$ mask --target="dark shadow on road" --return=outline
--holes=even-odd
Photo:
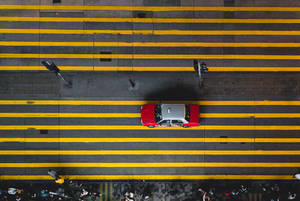
[[[162,101],[167,100],[198,100],[200,97],[200,90],[198,86],[196,85],[190,85],[179,83],[177,84],[169,85],[168,87],[160,89],[157,90],[152,92],[145,96],[144,100],[158,100]]]

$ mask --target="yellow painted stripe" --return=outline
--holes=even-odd
[[[93,66],[59,66],[60,69],[64,71],[195,71],[193,67],[140,67],[120,66]],[[37,70],[48,70],[43,66],[0,66],[0,71],[7,70],[30,70],[28,71]]]
[[[252,42],[242,43],[230,43],[208,42],[56,42],[54,41],[50,42],[28,41],[0,41],[0,46],[73,46],[71,47],[80,46],[86,46],[90,47],[94,46],[103,47],[109,47],[114,46],[125,47],[129,46],[138,47],[300,47],[300,43],[256,43]]]
[[[174,6],[166,6],[168,7],[160,6],[123,6],[90,6],[68,5],[0,5],[0,9],[16,9],[45,10],[43,9],[50,10],[112,10],[117,11],[121,10],[134,11],[266,11],[281,12],[285,12],[300,11],[300,7],[225,7],[217,6],[219,7],[197,6],[182,6],[178,7]]]
[[[110,193],[110,201],[113,201],[113,186],[112,182],[109,183]]]
[[[283,72],[287,71],[289,72],[296,71],[300,71],[300,67],[209,67],[209,71],[213,71],[216,72],[220,71],[227,72],[244,71],[249,71],[258,72],[256,71],[263,72]]]
[[[217,163],[211,162],[213,163],[207,162],[199,162],[191,163],[193,162],[189,162],[185,163],[0,163],[0,168],[38,168],[45,167],[50,168],[67,167],[95,167],[99,168],[106,167],[112,168],[119,167],[203,167],[257,167],[300,167],[300,163],[290,163],[292,162],[286,163],[252,163],[222,162]]]
[[[30,117],[39,118],[83,118],[137,118],[141,116],[140,113],[0,113],[0,117],[17,117],[26,118]]]
[[[300,130],[300,126],[296,125],[201,125],[197,127],[184,128],[182,127],[163,127],[149,128],[145,126],[140,125],[0,125],[0,130],[28,130],[32,129],[39,130],[153,130],[209,130]]]
[[[0,113],[0,118],[137,118],[141,117],[140,113]],[[200,118],[300,118],[300,113],[200,113]]]
[[[250,59],[279,60],[300,60],[300,55],[217,55],[213,54],[209,55],[202,55],[180,54],[171,55],[167,54],[30,54],[10,53],[0,53],[0,58],[60,58],[95,59],[105,58],[120,59],[193,59],[197,58],[208,59]]]
[[[100,201],[103,201],[103,196],[102,198],[103,192],[103,183],[100,183],[100,190],[99,188],[100,195],[100,199],[99,197]]]
[[[79,30],[73,29],[75,30],[65,29],[0,29],[0,33],[11,33],[34,34],[121,34],[130,35],[134,34],[157,35],[280,35],[300,35],[300,31],[291,30],[289,31],[281,30],[283,31],[261,30]]]
[[[73,17],[75,18],[63,17],[0,17],[0,21],[23,21],[46,22],[120,22],[143,23],[244,23],[286,23],[290,24],[295,23],[300,23],[300,19],[222,19],[224,18],[213,19],[201,18],[203,19],[185,18],[81,18]]]
[[[151,103],[159,103],[159,101],[146,101],[138,100],[140,101],[122,100],[100,100],[96,101],[92,100],[0,100],[0,105],[141,105]],[[299,100],[299,104],[300,106],[300,102]]]
[[[300,118],[300,113],[200,113],[200,118]],[[1,114],[0,112],[0,116],[1,118]]]
[[[100,142],[105,143],[112,142],[116,143],[131,142],[165,142],[163,143],[170,142],[190,142],[194,143],[198,142],[203,143],[218,143],[222,142],[233,143],[242,143],[240,142],[249,143],[300,143],[300,138],[0,138],[0,142],[17,142],[21,143],[25,142],[27,143],[31,142],[35,143],[37,142],[52,143],[64,143],[68,142],[87,143],[95,143]]]
[[[106,182],[104,185],[105,185],[105,189],[104,194],[105,192],[105,201],[107,201],[108,193],[107,194],[108,190],[108,186]]]
[[[128,35],[135,34],[152,34],[156,31],[150,30],[82,30],[72,29],[74,30],[68,29],[0,29],[0,33],[14,33],[33,34],[124,34]]]
[[[172,66],[166,67],[142,67],[110,66],[104,67],[98,66],[92,67],[94,66],[59,66],[60,69],[64,71],[195,71],[193,67],[170,67]],[[300,67],[208,67],[210,71],[219,72],[225,72],[230,71],[228,72],[247,71],[273,72],[286,71],[290,72],[295,71],[300,71]],[[43,66],[0,66],[0,71],[25,71],[44,70],[48,70]]]
[[[166,103],[174,104],[179,103],[188,104],[211,105],[220,105],[227,106],[232,105],[259,106],[257,105],[266,106],[288,106],[286,105],[293,106],[300,106],[300,101],[274,101],[270,100],[254,101],[227,101],[223,100],[219,101],[215,101],[207,100],[209,101],[201,100],[193,100],[187,101],[183,100],[173,101],[167,100],[163,101],[137,100],[0,100],[0,105],[139,105],[157,103],[161,103],[159,102]]]
[[[0,150],[0,155],[300,155],[300,150]]]
[[[60,175],[64,178],[72,180],[206,180],[210,179],[219,180],[295,180],[292,174],[286,175],[230,175],[225,175]],[[47,175],[0,175],[0,180],[53,180],[53,178]]]

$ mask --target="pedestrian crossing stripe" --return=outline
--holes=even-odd
[[[0,33],[11,33],[34,34],[118,34],[131,35],[135,34],[154,35],[279,35],[277,36],[284,35],[300,35],[300,31],[294,30],[285,31],[285,30],[280,31],[270,30],[89,30],[67,29],[0,29]]]
[[[154,67],[156,66],[150,67],[144,67],[124,66],[75,66],[59,66],[59,69],[63,71],[195,71],[193,67]],[[42,71],[46,71],[47,69],[43,66],[0,66],[0,71],[4,71],[5,70],[9,71],[12,70],[16,71],[20,70],[25,71],[23,70],[29,71],[33,71],[37,70]],[[299,70],[300,72],[300,67],[290,68],[286,67],[286,70],[295,71]],[[213,72],[213,67],[212,70]]]
[[[225,55],[210,54],[206,55],[190,54],[175,54],[171,55],[167,54],[33,54],[23,53],[25,54],[19,53],[0,53],[0,58],[49,58],[64,58],[87,59],[102,59],[106,58],[117,59],[192,59],[196,58],[209,59],[235,59],[235,60],[239,59],[244,60],[244,59],[265,60],[300,60],[300,55],[229,55],[223,54]]]
[[[101,182],[99,186],[100,199],[98,200],[103,201],[103,183]]]
[[[109,184],[109,186],[110,194],[109,192],[110,197],[110,201],[114,200],[113,199],[113,192],[114,188],[113,190],[113,185],[111,181]]]
[[[99,186],[100,197],[100,201],[113,201],[113,187],[112,182],[101,182]]]
[[[238,11],[261,11],[266,12],[264,11],[277,12],[295,12],[300,11],[300,7],[281,7],[277,6],[271,7],[225,7],[219,6],[215,7],[207,6],[179,6],[181,7],[175,6],[102,6],[68,5],[0,5],[0,9],[16,9],[29,10],[27,9],[34,10],[90,10],[103,10],[122,11],[120,10],[129,11],[229,11],[233,12]]]
[[[141,117],[140,113],[0,113],[0,118],[136,118]],[[293,114],[296,116],[298,116],[297,114]],[[300,113],[299,112],[299,117],[300,117]]]
[[[15,17],[9,16],[11,17],[0,17],[0,21],[17,21],[22,22],[26,21],[37,22],[107,22],[105,23],[111,22],[113,23],[118,22],[141,23],[238,23],[247,24],[251,23],[256,24],[262,23],[271,24],[296,24],[300,23],[300,19],[228,19],[220,18],[216,19],[198,18],[94,18],[62,17]]]
[[[300,155],[300,150],[0,150],[0,155],[78,155],[135,155],[265,155],[263,156],[272,155],[270,156],[279,155]]]
[[[180,67],[178,66],[158,67],[152,66],[154,67],[146,67],[124,66],[89,66],[59,66],[59,69],[63,71],[181,71],[192,72],[196,70],[192,67]],[[214,72],[237,72],[242,71],[242,72],[246,71],[259,72],[287,72],[300,71],[300,67],[208,67],[209,71]],[[0,71],[47,71],[47,69],[43,66],[0,66]]]
[[[300,43],[295,43],[291,42],[287,43],[270,43],[272,42],[267,43],[263,43],[249,42],[245,43],[237,42],[231,43],[225,42],[219,43],[221,42],[74,42],[61,42],[53,41],[49,42],[43,41],[0,41],[0,46],[48,46],[46,47],[53,46],[76,47],[120,47],[261,47],[267,48],[274,47],[300,47]]]
[[[31,143],[35,143],[39,142],[48,143],[81,143],[79,142],[88,143],[109,143],[109,142],[113,143],[136,142],[162,142],[167,143],[176,142],[205,143],[300,143],[300,138],[0,138],[0,142],[8,142]]]
[[[0,113],[0,118],[140,118],[142,114],[138,113]],[[200,113],[199,116],[201,118],[300,118],[300,113]]]
[[[247,168],[251,167],[264,168],[268,167],[269,168],[298,167],[296,168],[300,168],[300,163],[285,162],[285,163],[272,162],[264,163],[260,162],[256,163],[246,162],[239,163],[241,162],[180,162],[174,163],[170,162],[164,163],[165,162],[154,163],[148,162],[150,163],[91,163],[93,162],[85,163],[19,163],[15,162],[13,163],[0,163],[0,168],[72,168],[84,167],[87,168],[89,167],[96,168],[146,168],[144,167],[151,168],[163,168],[172,167],[176,168],[195,167],[207,168],[208,167],[220,167],[224,168],[233,167],[243,167]]]
[[[107,183],[103,184],[105,185],[105,201],[109,200],[107,199],[108,195],[108,188]]]
[[[285,174],[279,175],[228,175],[230,174],[222,175],[165,175],[160,175],[62,175],[62,177],[67,178],[71,180],[212,180],[210,179],[217,180],[296,180],[292,175],[283,175]],[[54,179],[47,175],[0,175],[0,180],[51,180]]]
[[[150,128],[145,126],[139,125],[0,125],[0,130],[153,130],[151,131],[158,130],[300,130],[300,126],[296,125],[202,125],[195,127],[190,127],[186,128],[180,127],[162,127]]]
[[[279,101],[267,100],[247,100],[243,101],[227,100],[213,101],[215,100],[179,100],[175,101],[171,100],[161,100],[163,101],[155,100],[0,100],[0,105],[135,105],[154,104],[158,103],[173,104],[194,104],[205,105],[216,106],[220,105],[221,106],[240,106],[244,105],[245,106],[300,106],[300,101],[293,101],[283,100]]]

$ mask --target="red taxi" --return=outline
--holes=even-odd
[[[146,104],[141,107],[141,122],[144,126],[153,127],[159,126],[160,127],[180,127],[178,126],[186,127],[190,127],[199,126],[199,105],[193,104]]]

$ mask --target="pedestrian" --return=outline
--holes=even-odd
[[[299,180],[300,180],[300,173],[296,173],[295,175],[294,173],[294,177]]]
[[[21,194],[23,193],[23,190],[22,189],[12,188],[8,188],[8,192],[7,190],[8,194],[12,195]]]
[[[294,193],[288,192],[288,200],[292,200],[296,199],[296,193]]]
[[[7,191],[9,195],[16,195],[17,193],[17,189],[15,188],[8,188],[8,191]]]
[[[59,178],[59,177],[56,171],[51,169],[49,169],[48,174],[56,180]]]
[[[201,192],[202,200],[205,201],[210,201],[210,198],[207,194],[207,192],[200,188],[199,187],[198,191]]]
[[[63,184],[64,183],[64,179],[60,177],[56,171],[51,169],[49,169],[48,174],[55,179],[55,182],[59,184]]]
[[[40,191],[41,197],[49,197],[49,191],[46,189],[44,189]]]
[[[60,177],[56,180],[54,181],[59,184],[63,184],[64,183],[64,179]]]
[[[80,199],[81,198],[88,195],[89,193],[87,190],[83,189],[82,190],[82,191],[80,195]]]

